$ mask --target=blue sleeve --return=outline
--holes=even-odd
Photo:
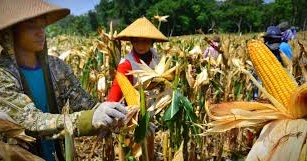
[[[291,46],[287,43],[284,42],[279,45],[281,46],[279,46],[281,51],[286,54],[289,59],[292,60],[293,59],[292,56],[292,51]]]

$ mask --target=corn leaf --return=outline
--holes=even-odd
[[[179,91],[177,89],[173,91],[172,97],[172,101],[171,105],[166,111],[164,115],[164,120],[167,121],[171,120],[179,110],[180,99],[180,95],[181,95]]]
[[[187,117],[189,121],[194,122],[198,121],[197,120],[197,117],[195,113],[193,112],[193,108],[192,104],[187,97],[183,96],[182,97],[181,95],[180,100],[186,112],[186,117]]]
[[[134,140],[138,143],[140,143],[145,139],[147,131],[149,124],[149,122],[150,116],[148,112],[146,112],[144,116],[143,116],[139,122],[138,126],[135,129],[134,136]]]
[[[178,148],[178,152],[177,150],[172,161],[184,161],[183,154],[183,142],[182,142],[179,149]]]

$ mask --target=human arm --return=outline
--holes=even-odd
[[[88,110],[93,108],[98,102],[98,100],[93,97],[83,89],[80,82],[74,74],[72,70],[69,65],[68,65],[63,61],[56,57],[50,56],[49,59],[50,66],[50,70],[55,82],[55,90],[59,92],[58,94],[61,102],[60,102],[59,106],[64,106],[65,102],[70,99],[70,107],[73,111]]]
[[[64,114],[56,114],[44,113],[35,107],[35,106],[31,99],[18,88],[18,82],[15,77],[4,69],[0,68],[0,111],[4,112],[10,116],[17,123],[22,126],[33,134],[46,137],[60,136],[64,128]],[[126,112],[119,104],[115,105],[106,105],[106,102],[101,104],[97,104],[97,110],[89,110],[71,113],[72,114],[67,114],[68,118],[71,120],[73,127],[74,134],[77,136],[88,135],[94,132],[98,129],[100,125],[106,127],[113,123],[109,119],[105,119],[106,114],[112,119],[120,117],[122,118]],[[123,113],[123,115],[119,115],[116,111],[114,115],[114,108],[119,109],[120,109],[120,113]],[[113,108],[107,108],[104,106],[113,107]],[[97,116],[102,116],[98,119]],[[101,109],[106,109],[102,111]]]

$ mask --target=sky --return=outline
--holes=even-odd
[[[98,4],[100,0],[45,0],[45,1],[50,3],[53,4],[63,7],[69,8],[71,10],[71,14],[74,15],[79,15],[87,13],[89,10],[94,9],[95,5],[97,5]]]

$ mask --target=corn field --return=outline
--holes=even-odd
[[[239,127],[229,130],[222,130],[218,133],[210,132],[209,123],[212,121],[207,112],[206,108],[210,108],[214,104],[238,101],[253,101],[265,103],[270,101],[255,85],[247,74],[239,69],[243,68],[254,76],[255,70],[249,56],[247,48],[247,42],[252,39],[262,39],[262,33],[240,35],[231,34],[221,34],[222,49],[225,53],[216,59],[203,57],[203,53],[208,44],[204,39],[206,37],[210,39],[213,35],[191,35],[176,37],[171,37],[169,42],[153,44],[161,58],[158,68],[137,73],[132,71],[131,74],[138,74],[142,81],[135,89],[137,90],[144,89],[143,96],[145,111],[134,112],[129,124],[122,129],[117,129],[114,133],[105,131],[96,136],[75,138],[75,160],[104,160],[108,161],[119,160],[130,160],[183,161],[244,160],[258,137],[263,126],[262,122],[258,126],[244,127]],[[112,82],[116,75],[116,67],[122,57],[131,50],[130,42],[122,42],[112,39],[116,33],[112,31],[107,32],[99,29],[98,36],[89,38],[69,36],[64,35],[48,39],[49,54],[60,58],[69,64],[80,80],[83,88],[100,101],[105,101]],[[307,32],[299,32],[296,39],[290,42],[293,53],[293,63],[289,69],[299,85],[305,83],[307,76],[307,57],[306,53],[307,41]],[[135,133],[146,133],[146,129],[141,129],[149,126],[142,126],[142,119],[146,117],[157,126],[154,136],[144,136],[138,144],[133,139],[137,138]],[[148,150],[148,156],[144,158],[144,149]]]

